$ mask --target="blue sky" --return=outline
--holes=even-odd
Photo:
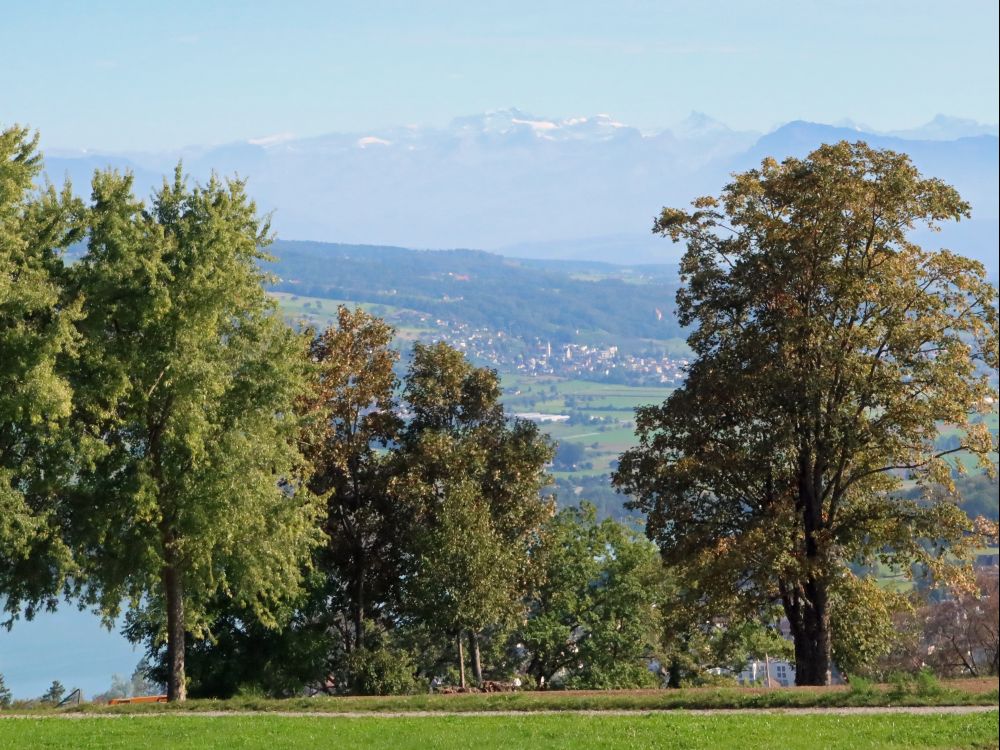
[[[995,2],[901,0],[796,2],[585,2],[410,2],[214,1],[157,3],[35,0],[5,4],[0,30],[0,123],[23,122],[41,129],[45,146],[152,150],[231,141],[279,133],[306,135],[415,123],[443,125],[454,116],[513,106],[544,116],[560,117],[607,112],[630,124],[651,129],[669,125],[697,109],[737,127],[764,130],[794,118],[831,122],[847,117],[883,129],[918,125],[939,112],[996,123],[998,106],[998,16]]]

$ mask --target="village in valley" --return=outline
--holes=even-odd
[[[689,358],[668,351],[661,340],[632,341],[626,346],[601,340],[610,338],[605,335],[589,343],[565,340],[566,334],[561,331],[560,339],[533,337],[529,339],[494,327],[478,326],[459,319],[434,317],[430,313],[375,304],[352,301],[343,304],[358,306],[385,317],[399,332],[401,345],[413,340],[442,341],[462,352],[477,364],[490,367],[501,373],[531,376],[551,376],[625,385],[676,387],[682,383]],[[272,292],[291,323],[322,325],[334,319],[340,301],[302,296],[285,292]]]

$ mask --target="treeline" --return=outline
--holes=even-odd
[[[982,270],[948,254],[907,257],[898,227],[914,223],[908,189],[937,197],[938,183],[917,183],[903,158],[843,143],[820,151],[810,164],[789,163],[765,177],[752,172],[729,191],[775,190],[791,205],[816,191],[833,216],[842,216],[826,184],[867,195],[869,172],[905,192],[886,201],[903,218],[846,238],[888,233],[868,258],[812,245],[816,231],[754,212],[737,218],[771,243],[721,245],[712,228],[722,215],[665,210],[662,231],[687,236],[689,285],[678,295],[698,358],[684,384],[662,405],[638,410],[639,445],[622,455],[614,479],[645,519],[647,538],[585,505],[557,510],[546,489],[554,447],[535,425],[505,414],[498,376],[445,344],[416,344],[400,378],[391,326],[364,311],[339,308],[336,325],[324,331],[289,329],[264,289],[269,230],[238,180],[188,186],[180,169],[146,202],[135,198],[131,176],[98,171],[87,203],[66,189],[35,188],[41,165],[34,138],[22,128],[0,131],[0,595],[9,622],[69,600],[99,612],[110,625],[125,611],[125,634],[147,647],[150,674],[177,701],[191,695],[413,692],[440,683],[616,688],[729,680],[756,656],[787,657],[794,644],[797,684],[828,684],[834,665],[855,674],[875,673],[900,643],[900,619],[919,604],[854,573],[851,564],[929,571],[953,587],[947,596],[974,610],[996,591],[995,576],[975,595],[948,571],[981,540],[996,537],[996,524],[980,518],[975,529],[949,496],[902,500],[900,470],[927,467],[921,487],[949,481],[951,466],[932,445],[938,421],[965,422],[996,394],[973,367],[961,324],[982,344],[975,356],[996,367],[996,291],[981,282]],[[859,329],[854,310],[892,308],[929,273],[958,287],[927,294],[916,313],[874,316]],[[995,447],[985,425],[965,425],[968,449],[986,463]],[[919,204],[917,216],[960,213],[957,196],[943,192],[944,208]],[[947,313],[968,297],[978,306],[968,320]],[[716,256],[747,254],[728,275]],[[821,293],[798,289],[809,267]],[[792,229],[807,252],[786,252]],[[62,254],[71,245],[83,250],[72,264]],[[735,299],[749,322],[730,314]],[[793,641],[777,629],[783,614]],[[952,657],[941,668],[960,672]]]
[[[447,344],[415,345],[402,384],[396,379],[392,329],[376,316],[340,308],[337,326],[323,332],[290,330],[267,295],[260,266],[270,235],[239,180],[189,187],[180,170],[147,203],[134,197],[131,176],[98,171],[87,203],[65,190],[35,188],[41,165],[34,137],[16,127],[0,134],[0,593],[9,622],[69,600],[99,612],[110,626],[123,612],[127,637],[148,647],[151,676],[164,684],[171,699],[257,689],[280,695],[303,691],[379,693],[423,690],[436,677],[463,685],[491,678],[544,686],[619,687],[658,684],[649,666],[657,658],[675,680],[701,678],[706,660],[680,659],[690,639],[666,641],[670,588],[654,545],[619,523],[597,521],[593,509],[557,510],[543,492],[554,447],[531,422],[507,419],[496,372],[474,366]],[[717,658],[744,660],[748,651],[737,646]],[[83,248],[71,264],[62,255],[69,246]]]

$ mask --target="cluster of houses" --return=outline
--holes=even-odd
[[[421,322],[434,330],[433,337],[459,349],[473,360],[504,371],[528,375],[550,375],[602,380],[640,385],[679,385],[683,380],[688,360],[663,353],[632,354],[622,352],[618,345],[572,343],[556,344],[538,339],[528,343],[498,331],[454,321],[427,318]]]
[[[529,375],[553,375],[628,382],[633,384],[652,385],[680,385],[689,360],[672,357],[665,353],[641,355],[621,352],[618,345],[582,344],[571,343],[553,346],[551,342],[536,339],[526,352],[518,356],[512,364],[517,372]]]
[[[443,341],[465,353],[472,360],[499,370],[527,375],[549,375],[639,385],[677,386],[683,381],[689,360],[669,355],[665,352],[624,353],[618,345],[606,344],[560,343],[537,339],[529,341],[485,327],[476,327],[464,322],[434,317],[430,314],[411,310],[395,310],[386,314],[376,304],[373,309],[399,329],[409,329],[409,334],[401,338],[431,339]],[[296,318],[315,324],[328,324],[332,319],[326,306],[320,301],[306,302],[305,311]]]

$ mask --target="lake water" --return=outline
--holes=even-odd
[[[131,644],[115,630],[109,631],[102,626],[99,618],[88,612],[81,612],[71,605],[63,604],[56,613],[41,613],[32,621],[17,620],[9,632],[0,627],[0,673],[16,699],[36,698],[43,694],[54,680],[58,680],[69,690],[79,687],[86,698],[110,688],[112,675],[116,673],[128,678],[143,655],[144,649]]]

